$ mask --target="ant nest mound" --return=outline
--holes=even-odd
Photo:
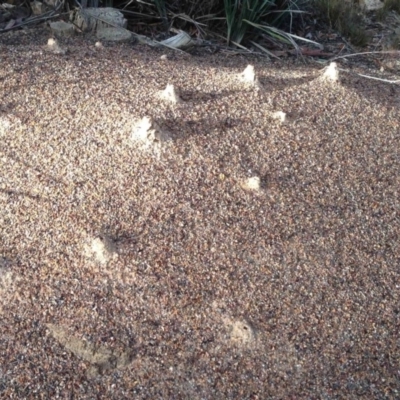
[[[171,140],[169,133],[163,129],[154,121],[149,117],[145,117],[136,121],[133,126],[131,137],[131,141],[145,148],[154,147],[159,147],[163,144]]]
[[[248,321],[244,319],[238,320],[234,320],[228,317],[223,317],[222,319],[228,334],[228,339],[233,345],[244,348],[249,348],[253,347],[256,343],[256,334],[255,330]]]
[[[328,82],[335,83],[339,81],[339,72],[338,67],[336,62],[331,62],[329,66],[327,67],[326,68],[322,76],[322,80],[326,82]]]
[[[166,89],[160,92],[159,93],[159,98],[160,98],[165,101],[174,104],[178,104],[182,102],[182,98],[181,100],[179,93],[179,90],[175,89],[175,87],[171,84],[167,84]]]
[[[84,247],[86,257],[90,258],[94,258],[96,261],[102,265],[106,265],[110,261],[118,257],[117,250],[116,246],[112,239],[104,235],[102,235],[87,241]]]
[[[241,187],[246,190],[251,191],[259,191],[261,187],[261,181],[259,177],[258,176],[254,176],[243,180],[241,183]]]
[[[260,82],[255,73],[255,70],[253,65],[248,65],[242,73],[240,73],[238,77],[240,82],[241,82],[247,86],[253,87],[256,91],[262,88],[262,86]]]
[[[57,40],[53,38],[49,38],[46,47],[45,45],[45,50],[52,53],[57,54],[63,55],[66,54],[66,50],[60,46]]]

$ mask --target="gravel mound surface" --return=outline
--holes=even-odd
[[[0,44],[0,360],[0,398],[85,399],[336,399],[340,398],[391,399],[400,397],[400,239],[400,86],[366,79],[339,69],[339,81],[329,78],[322,69],[299,62],[278,63],[221,54],[203,57],[176,54],[139,46],[122,45],[99,48],[89,41],[76,38],[62,44],[68,51],[55,54],[46,48],[47,36],[28,37],[21,34]],[[174,85],[174,101],[159,95],[169,84]],[[242,79],[247,64],[254,65],[255,79]]]

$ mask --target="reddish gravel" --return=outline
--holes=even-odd
[[[168,60],[159,58],[164,52],[142,46],[118,45],[96,49],[92,40],[76,38],[60,45],[70,49],[64,56],[43,50],[48,37],[38,30],[36,35],[19,34],[2,37],[0,44],[0,316],[0,398],[10,399],[400,399],[400,195],[400,86],[359,77],[356,72],[377,76],[377,71],[341,70],[339,83],[324,79],[322,67],[300,62],[277,63],[222,54],[204,57],[168,53]],[[147,116],[159,141],[145,145],[131,141],[136,121]],[[182,101],[175,104],[161,100],[158,92],[173,83]],[[254,86],[241,82],[238,76],[250,62],[260,83]],[[273,117],[279,111],[286,113],[285,123]]]

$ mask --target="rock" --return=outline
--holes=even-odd
[[[106,28],[97,29],[96,36],[99,39],[104,41],[125,42],[129,42],[133,40],[133,38],[132,33],[127,30],[123,28],[119,28],[110,27]]]
[[[32,11],[34,15],[39,15],[43,14],[47,11],[47,7],[44,3],[34,0],[36,1],[31,2],[30,4]]]
[[[119,28],[117,27],[126,28],[127,26],[127,21],[124,17],[122,13],[116,9],[109,7],[104,8],[85,8],[71,14],[70,18],[76,26],[80,29],[84,31],[90,31],[95,32],[102,29],[107,28]]]
[[[361,8],[365,9],[367,11],[377,10],[384,7],[384,2],[381,0],[359,0],[359,4]]]
[[[75,32],[75,29],[73,24],[64,22],[65,21],[59,21],[55,22],[51,22],[50,24],[50,28],[56,37],[63,37],[65,38],[73,36]]]
[[[59,0],[44,0],[44,4],[45,4],[51,8],[56,9],[59,4]]]
[[[195,45],[195,41],[190,37],[190,35],[183,31],[180,31],[178,34],[172,37],[167,39],[160,42],[160,44],[173,48],[180,49],[187,49]]]

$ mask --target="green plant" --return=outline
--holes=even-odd
[[[317,44],[309,40],[292,34],[292,21],[303,12],[300,8],[311,0],[145,0],[124,0],[122,9],[125,15],[129,16],[129,25],[143,33],[152,35],[160,33],[160,21],[164,31],[183,30],[198,37],[221,38],[238,47],[247,50],[246,46],[249,42],[265,53],[269,53],[268,49],[264,47],[263,43],[268,42],[267,48],[271,43],[285,42],[297,47],[296,42],[300,40]],[[286,32],[279,28],[285,23]]]
[[[86,8],[90,7],[97,8],[99,7],[99,0],[80,0],[82,1],[77,2],[82,8]]]
[[[275,2],[270,0],[224,0],[224,4],[227,27],[227,42],[241,43],[244,37],[244,36],[250,25],[249,23],[256,24],[268,13],[274,8]]]
[[[368,37],[363,26],[361,17],[356,7],[350,2],[346,2],[342,0],[313,0],[313,4],[315,5],[319,12],[329,23],[332,29],[336,29],[344,36],[348,37],[352,44],[362,46],[366,45],[368,41]]]
[[[165,0],[154,0],[157,10],[162,21],[165,30],[166,29],[167,31],[168,27],[168,21],[166,5]]]
[[[394,11],[400,14],[400,1],[398,0],[385,0],[383,7],[378,10],[377,12],[377,16],[378,20],[383,21],[386,17],[390,11]]]
[[[239,47],[247,49],[242,43],[247,37],[252,44],[263,52],[273,55],[263,46],[257,42],[257,37],[262,34],[268,36],[272,42],[278,42],[290,44],[297,49],[296,39],[297,40],[318,44],[309,40],[295,35],[290,32],[279,29],[280,24],[284,21],[286,17],[290,17],[291,22],[294,15],[303,13],[298,6],[299,3],[304,3],[304,0],[236,0],[224,0],[224,7],[227,30],[226,37],[228,44],[233,44]]]
[[[389,11],[392,10],[398,12],[396,13],[400,13],[400,1],[398,0],[385,0],[383,8]]]

